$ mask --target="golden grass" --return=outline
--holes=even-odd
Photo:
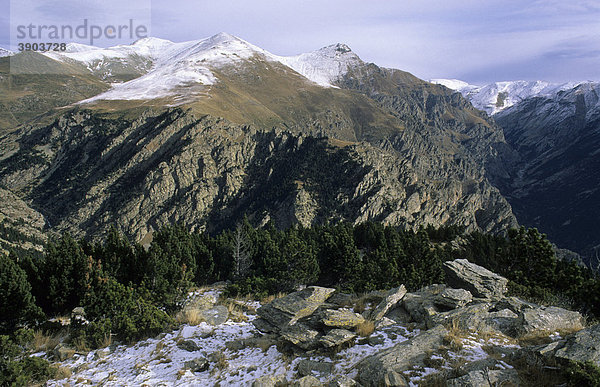
[[[180,324],[196,325],[200,324],[203,320],[201,317],[200,312],[196,309],[189,309],[187,310],[183,310],[177,313],[175,317],[176,322]]]
[[[58,367],[56,371],[56,373],[54,377],[57,380],[65,379],[70,377],[72,376],[72,372],[71,368],[67,367]]]
[[[517,338],[518,343],[523,346],[536,345],[547,344],[553,341],[550,337],[553,333],[557,333],[561,336],[564,337],[568,335],[579,331],[585,327],[583,325],[578,323],[568,328],[555,331],[536,331],[529,333],[521,335]]]
[[[46,351],[50,350],[54,348],[61,342],[64,337],[60,334],[50,336],[41,330],[35,330],[33,334],[33,338],[30,344],[31,349],[35,352]]]
[[[444,338],[444,343],[451,349],[455,351],[459,351],[463,348],[462,339],[468,336],[468,332],[461,328],[458,320],[453,318],[446,327],[448,331],[447,335]]]
[[[269,303],[275,300],[283,297],[287,295],[284,293],[278,292],[280,293],[278,293],[274,295],[269,295],[260,299],[260,303],[264,305],[265,304]]]
[[[371,335],[374,332],[375,328],[375,324],[373,321],[369,320],[365,320],[365,321],[357,326],[356,329],[357,334],[363,337],[367,337]]]

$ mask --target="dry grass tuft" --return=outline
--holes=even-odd
[[[72,376],[72,372],[71,368],[67,367],[58,367],[56,371],[56,373],[54,377],[57,381],[58,380],[69,378]]]
[[[363,337],[367,337],[371,335],[374,332],[375,328],[375,324],[373,321],[369,320],[365,320],[365,321],[357,326],[356,329],[357,334]]]
[[[30,344],[31,349],[35,352],[48,351],[54,348],[64,339],[63,335],[58,334],[50,336],[44,332],[40,330],[35,330],[33,334],[33,338]]]
[[[460,323],[457,319],[453,319],[446,327],[449,333],[444,337],[444,343],[451,349],[455,351],[459,351],[463,348],[462,339],[468,335],[468,333],[460,327]]]
[[[72,343],[76,351],[81,352],[88,352],[91,350],[90,349],[85,339],[80,337],[80,338],[75,339]]]
[[[282,298],[283,297],[287,295],[284,293],[278,292],[280,293],[278,293],[274,295],[269,295],[265,297],[261,298],[260,302],[263,306],[264,305],[273,301],[276,299]]]
[[[176,322],[180,324],[197,325],[203,321],[200,315],[200,312],[196,309],[189,309],[187,310],[183,310],[177,313],[175,318]]]

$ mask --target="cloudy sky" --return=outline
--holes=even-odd
[[[65,0],[0,0],[0,4],[8,11],[0,14],[0,47],[14,47],[14,36],[11,44],[10,34],[19,22],[47,23],[51,20],[75,23],[87,18],[106,23],[133,17],[149,23],[151,35],[177,41],[199,39],[223,31],[233,34],[276,54],[290,55],[313,50],[337,42],[346,43],[364,60],[383,66],[403,69],[423,78],[456,78],[479,84],[495,81],[523,79],[528,80],[540,79],[557,82],[587,80],[600,80],[600,0],[574,0],[570,1],[540,0],[398,0],[392,1],[366,0],[223,0],[215,1],[171,0],[106,0],[101,2]],[[98,45],[109,45],[113,41],[101,41]]]

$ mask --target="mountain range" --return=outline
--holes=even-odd
[[[520,81],[496,83],[480,87],[454,80],[435,80],[436,83],[442,84],[459,92],[471,101],[473,105],[488,112],[503,129],[506,140],[519,154],[519,161],[512,166],[511,178],[498,185],[511,204],[520,222],[529,226],[534,226],[546,232],[555,243],[597,260],[600,243],[600,238],[595,226],[600,218],[599,193],[598,154],[600,147],[600,84],[596,82],[587,82],[556,84]]]
[[[223,33],[201,40],[179,43],[150,37],[128,45],[105,48],[71,44],[65,52],[36,53],[27,52],[0,59],[0,148],[0,184],[45,219],[44,231],[69,231],[77,236],[98,237],[113,223],[135,239],[147,242],[162,224],[180,222],[194,229],[217,230],[231,226],[247,215],[254,224],[263,225],[270,221],[281,228],[296,223],[307,225],[321,222],[374,220],[414,229],[422,225],[460,225],[470,230],[500,232],[521,222],[534,225],[554,236],[547,220],[536,218],[529,202],[548,191],[551,177],[543,184],[532,171],[546,168],[547,154],[528,133],[532,130],[545,139],[547,127],[531,129],[518,116],[541,114],[549,107],[530,103],[528,113],[518,108],[533,100],[558,98],[583,85],[552,85],[540,82],[513,82],[477,87],[456,81],[425,82],[408,73],[363,62],[346,44],[335,44],[310,53],[289,57],[277,56],[232,35]],[[559,243],[580,252],[599,242],[592,232],[588,244]],[[573,136],[581,140],[587,124],[582,121],[582,130]],[[565,170],[561,177],[568,180],[574,176]],[[582,166],[581,178],[588,176]]]

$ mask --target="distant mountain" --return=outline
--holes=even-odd
[[[15,54],[11,51],[4,49],[0,47],[0,57],[2,57],[11,56]]]
[[[547,233],[551,239],[561,246],[579,252],[589,258],[597,256],[600,249],[600,233],[597,226],[600,216],[600,83],[582,83],[571,89],[558,91],[551,95],[531,97],[495,115],[496,120],[504,130],[507,141],[518,151],[522,159],[514,168],[514,178],[504,190],[520,221],[526,225],[535,226]]]
[[[499,232],[516,224],[510,206],[493,184],[495,179],[508,176],[505,167],[513,156],[499,127],[456,92],[421,80],[408,73],[365,63],[344,44],[335,44],[310,53],[289,57],[277,56],[236,37],[222,33],[206,39],[179,44],[149,37],[130,45],[103,49],[79,45],[69,46],[68,52],[31,56],[16,55],[26,67],[41,56],[58,69],[72,69],[75,77],[91,77],[101,86],[95,93],[83,94],[76,104],[49,112],[43,122],[38,119],[0,139],[0,146],[10,150],[0,158],[0,183],[41,211],[53,231],[68,230],[78,235],[97,236],[113,223],[140,240],[147,240],[162,223],[181,222],[193,228],[213,230],[232,225],[245,214],[258,226],[272,220],[278,227],[343,220],[354,222],[373,220],[409,228],[425,225],[464,225],[467,229]]]
[[[488,114],[493,115],[518,103],[528,98],[538,96],[549,96],[559,91],[569,89],[575,86],[575,83],[556,84],[540,81],[519,81],[497,82],[482,86],[475,86],[459,80],[437,79],[433,79],[429,82],[442,85],[459,92],[473,104],[476,108],[486,111]]]

